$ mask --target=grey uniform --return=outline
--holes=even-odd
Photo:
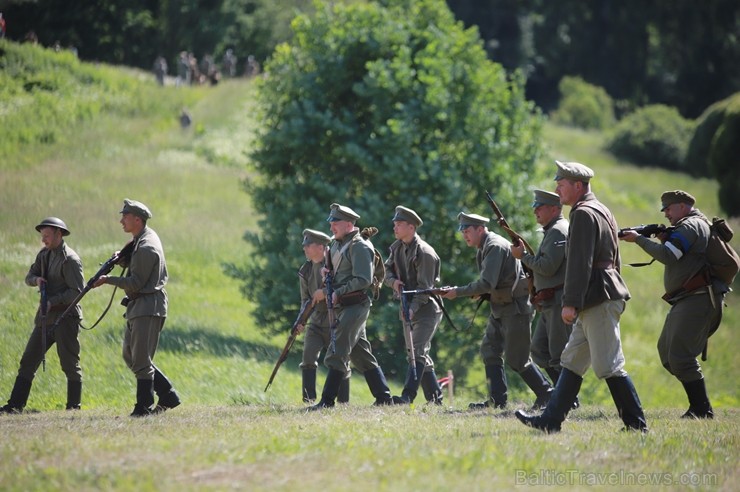
[[[531,342],[531,354],[533,359],[539,366],[547,368],[560,368],[560,356],[571,333],[571,327],[563,322],[561,315],[562,298],[566,267],[566,247],[569,222],[560,214],[543,228],[544,236],[535,255],[530,255],[525,251],[521,259],[522,263],[533,272],[536,292],[535,303],[540,313]]]
[[[329,347],[330,339],[330,333],[326,302],[319,302],[315,307],[309,319],[309,323],[305,332],[303,354],[301,365],[301,369],[318,368],[317,363],[321,350]],[[309,260],[303,264],[299,271],[301,302],[302,304],[311,299],[314,292],[323,287],[322,263],[315,263]]]

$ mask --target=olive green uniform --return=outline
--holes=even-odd
[[[330,339],[330,331],[326,303],[322,302],[315,305],[305,332],[303,354],[300,366],[303,369],[318,367],[318,360],[321,350],[329,347]],[[323,263],[315,263],[309,260],[303,264],[299,271],[301,302],[302,304],[311,299],[315,291],[323,287],[323,277],[321,271]]]

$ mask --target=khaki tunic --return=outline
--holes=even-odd
[[[413,239],[408,245],[397,239],[391,246],[389,257],[385,263],[386,273],[385,285],[392,288],[394,281],[399,280],[404,283],[403,290],[417,290],[434,288],[439,280],[441,265],[440,259],[432,247],[416,234]],[[414,353],[416,363],[424,363],[426,370],[433,370],[435,364],[429,354],[431,347],[431,341],[438,327],[442,317],[441,300],[438,296],[434,299],[430,295],[418,294],[413,296],[408,308],[414,313],[411,325]],[[407,351],[410,356],[408,335],[404,329]],[[403,324],[403,314],[399,305],[399,318]]]
[[[317,368],[321,350],[328,348],[330,343],[330,332],[326,302],[321,302],[315,306],[305,330],[302,361],[300,365],[301,369]],[[301,304],[312,298],[314,292],[323,286],[324,281],[321,271],[324,263],[315,263],[307,260],[298,271],[300,287]]]
[[[76,298],[84,288],[84,283],[82,263],[77,253],[63,242],[53,250],[43,249],[38,253],[25,278],[25,283],[29,286],[36,287],[36,280],[40,277],[46,279],[46,292],[51,308],[46,315],[47,337],[47,348],[42,352],[41,312],[39,307],[34,320],[34,327],[21,359],[18,375],[27,380],[32,381],[46,351],[52,344],[56,343],[61,367],[69,381],[81,381],[79,330],[83,310],[79,304],[57,325],[53,331],[49,329],[64,311]]]

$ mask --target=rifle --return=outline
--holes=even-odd
[[[415,294],[426,295],[443,295],[447,292],[455,288],[456,287],[446,286],[442,287],[426,289],[410,290],[406,291],[406,290],[402,291],[402,294],[415,295]]]
[[[83,289],[59,317],[55,321],[51,328],[53,331],[63,318],[67,316],[87,293],[92,289],[99,278],[110,273],[118,264],[127,265],[130,261],[135,244],[133,240],[123,247],[120,251],[115,253],[101,265],[100,269],[90,278]],[[101,316],[90,329],[94,328],[102,319],[108,311],[111,305],[115,288],[111,300]]]
[[[418,379],[417,376],[416,365],[413,341],[413,329],[410,317],[410,310],[407,293],[403,292],[401,295],[401,302],[403,322],[404,328],[407,334],[407,338],[410,361],[410,368],[414,382]]]
[[[281,365],[287,358],[288,354],[294,343],[298,335],[297,326],[301,325],[305,326],[314,308],[311,297],[303,303],[296,319],[294,322],[287,341],[274,367],[271,375],[264,391],[266,392],[271,385]]]
[[[508,223],[497,205],[488,191],[485,192],[488,201],[495,215],[496,215],[498,224],[507,232],[515,246],[521,244],[530,255],[535,255],[534,250],[522,236],[511,229]],[[530,300],[533,299],[536,293],[535,290],[532,270],[522,263],[521,264],[527,278],[528,284],[528,288],[530,296]]]
[[[326,273],[325,277],[326,295],[327,311],[330,330],[330,342],[329,349],[332,354],[335,353],[336,345],[336,331],[338,322],[334,308],[333,293],[334,293],[333,282],[333,265],[331,255],[331,248],[326,248],[325,253],[325,265]]]
[[[40,291],[40,304],[41,326],[42,363],[43,372],[46,364],[45,356],[47,349],[47,320],[46,320],[48,312],[48,298],[46,288],[46,282],[42,282],[39,287]]]
[[[663,224],[651,224],[645,225],[643,224],[638,226],[625,228],[619,230],[618,235],[619,237],[623,237],[625,232],[630,231],[634,231],[640,235],[645,237],[649,237],[656,236],[663,233],[669,233],[676,229],[674,226],[666,226]]]

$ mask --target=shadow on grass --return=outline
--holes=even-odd
[[[260,343],[249,342],[237,336],[218,333],[201,328],[189,328],[184,329],[177,326],[164,326],[157,350],[191,355],[198,354],[203,354],[221,357],[238,357],[260,361],[275,361],[281,352],[273,346]],[[289,359],[300,357],[299,350],[295,346]]]

